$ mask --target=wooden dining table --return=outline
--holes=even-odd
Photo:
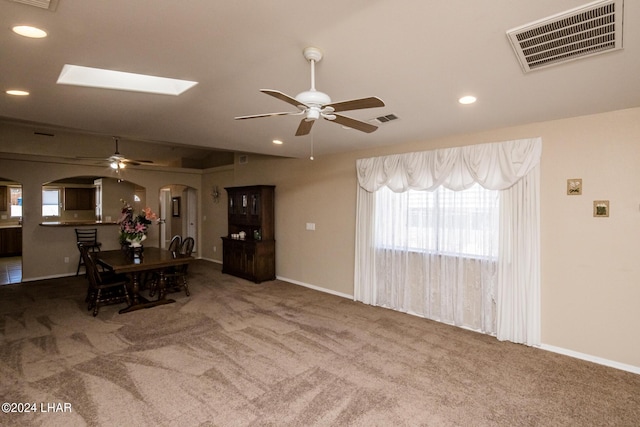
[[[131,287],[132,301],[131,305],[120,310],[120,314],[161,305],[172,303],[176,300],[166,298],[166,282],[164,273],[168,268],[186,264],[192,261],[193,257],[173,252],[165,249],[150,247],[145,247],[139,257],[135,257],[122,250],[112,250],[96,252],[92,254],[98,264],[117,274],[127,274],[131,280]],[[159,276],[158,295],[157,300],[149,301],[140,294],[140,278],[142,273],[156,272]]]

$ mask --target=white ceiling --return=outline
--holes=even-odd
[[[294,137],[300,118],[285,116],[235,121],[234,116],[291,110],[292,106],[259,92],[261,88],[276,89],[293,96],[310,88],[310,67],[302,55],[303,47],[316,46],[325,54],[316,67],[316,88],[330,95],[333,101],[372,96],[383,98],[386,107],[343,113],[363,121],[391,113],[400,117],[370,134],[345,129],[334,123],[319,121],[312,129],[316,156],[433,138],[448,135],[640,106],[640,0],[626,0],[624,7],[624,49],[523,74],[505,34],[507,30],[588,3],[590,0],[326,0],[313,2],[286,0],[247,1],[198,0],[180,1],[152,0],[59,0],[55,12],[4,0],[0,0],[0,117],[87,131],[111,141],[111,134],[133,141],[160,141],[190,146],[303,158],[309,155],[310,136]],[[59,85],[55,84],[64,63],[198,81],[196,86],[177,97]],[[21,23],[46,29],[48,38],[35,40],[16,35],[9,29]],[[13,88],[28,90],[32,95],[25,98],[6,96],[3,91]],[[468,106],[459,105],[456,99],[465,94],[474,94],[479,102]],[[0,153],[11,142],[0,138]],[[280,147],[270,143],[275,137],[285,142]],[[103,144],[100,153],[112,154]],[[74,147],[63,143],[59,150]]]

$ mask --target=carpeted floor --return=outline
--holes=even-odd
[[[171,294],[177,303],[120,315],[117,306],[102,307],[96,319],[85,309],[85,278],[69,278],[0,287],[0,401],[17,403],[11,409],[33,412],[0,414],[0,426],[26,426],[380,426],[640,426],[640,376],[516,344],[500,342],[494,338],[388,310],[365,305],[277,280],[258,285],[220,273],[217,265],[198,260],[190,268],[191,296]]]

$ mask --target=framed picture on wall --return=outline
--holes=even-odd
[[[180,217],[180,208],[181,198],[179,197],[172,197],[172,216],[175,217]]]
[[[593,216],[596,217],[609,217],[609,201],[607,200],[597,200],[593,202]]]
[[[582,179],[568,179],[567,182],[567,195],[581,195],[582,193]]]

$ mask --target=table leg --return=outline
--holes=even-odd
[[[139,273],[133,273],[131,276],[132,284],[133,304],[134,306],[139,304],[140,303],[139,290],[140,285],[139,280],[140,282],[140,277]]]
[[[149,301],[139,294],[140,280],[140,273],[131,273],[132,290],[133,297],[132,300],[132,305],[123,309],[119,310],[119,314],[127,313],[133,311],[154,307],[160,305],[175,303],[174,299],[165,299],[166,291],[165,287],[166,285],[166,280],[163,271],[159,271],[159,284],[158,299],[155,301]]]
[[[158,273],[159,277],[158,290],[158,301],[165,299],[166,293],[166,279],[164,274],[164,270],[160,270]]]

